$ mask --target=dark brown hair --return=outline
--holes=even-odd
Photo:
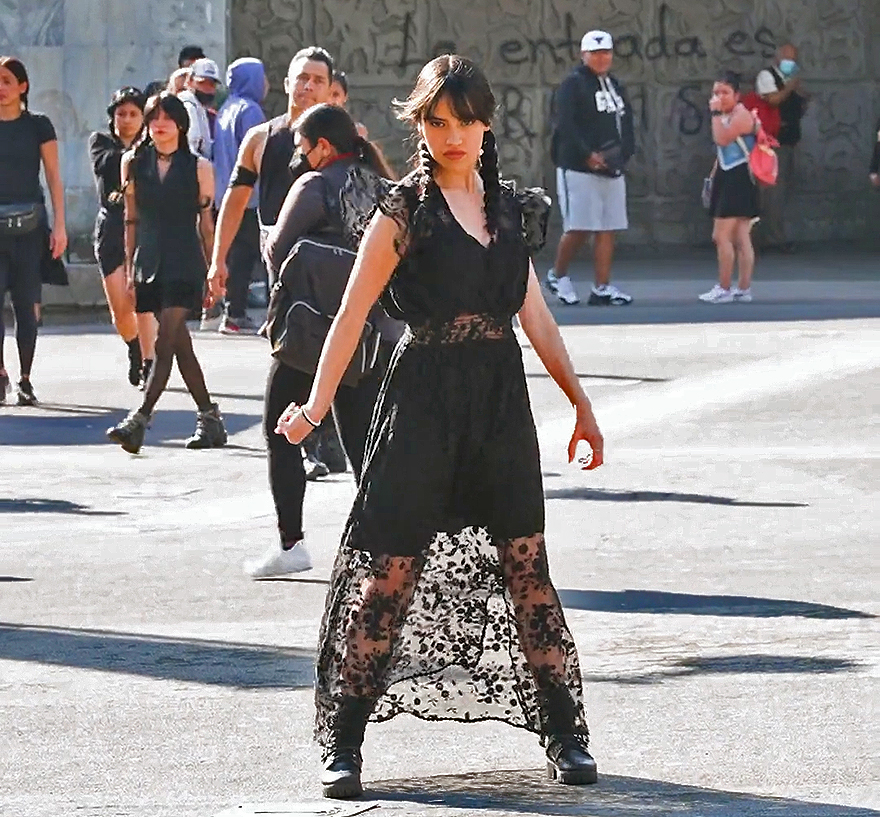
[[[356,124],[345,109],[328,103],[322,103],[310,108],[297,119],[294,125],[295,130],[313,146],[323,137],[341,154],[355,154],[360,162],[385,178],[394,178],[393,171],[372,143],[362,138],[357,132]]]
[[[441,99],[445,99],[456,117],[462,121],[477,120],[490,127],[498,105],[487,78],[475,63],[463,56],[446,54],[433,59],[422,68],[412,92],[405,100],[394,100],[398,118],[411,126],[415,132],[417,126],[432,116]],[[497,232],[501,193],[496,140],[490,129],[484,134],[479,171],[483,182],[487,229],[491,236]],[[426,191],[436,184],[433,175],[437,165],[424,140],[420,139],[413,159],[422,175],[421,183]]]
[[[28,95],[30,88],[29,76],[23,62],[17,58],[12,56],[0,56],[0,66],[10,71],[15,77],[20,84],[28,83],[28,90],[21,94],[21,99],[25,110],[28,110]]]
[[[185,152],[190,152],[187,136],[190,122],[188,113],[183,103],[174,95],[166,91],[164,91],[147,99],[144,111],[144,127],[141,145],[151,141],[149,134],[149,125],[158,115],[160,110],[173,120],[178,127],[179,135],[178,149]]]

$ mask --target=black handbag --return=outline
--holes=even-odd
[[[21,204],[12,204],[0,205],[0,235],[8,236],[23,235],[34,231],[41,223],[43,219],[44,209],[43,205],[39,203],[25,203]]]

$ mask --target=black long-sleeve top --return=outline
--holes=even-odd
[[[109,133],[93,132],[89,139],[89,150],[96,187],[101,207],[108,211],[121,213],[123,208],[122,202],[112,202],[109,197],[115,192],[119,191],[121,186],[121,159],[125,149],[124,145],[116,138]]]

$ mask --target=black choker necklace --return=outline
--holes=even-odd
[[[156,154],[158,159],[163,160],[170,161],[176,151],[172,151],[171,153],[164,153],[160,151],[156,147]]]

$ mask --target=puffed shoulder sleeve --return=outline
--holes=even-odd
[[[516,197],[520,208],[524,241],[530,253],[535,253],[542,249],[545,245],[551,206],[551,199],[542,188],[528,188],[516,193]]]
[[[405,253],[411,238],[414,203],[417,197],[415,189],[404,180],[391,186],[378,200],[378,209],[384,215],[392,219],[397,226],[394,242],[397,253],[402,257]]]

